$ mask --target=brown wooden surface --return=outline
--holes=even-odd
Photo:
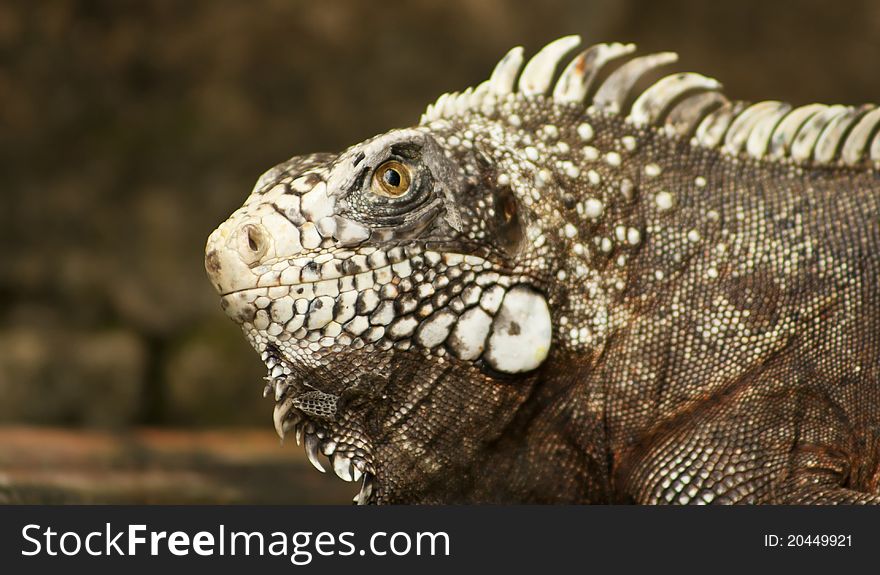
[[[334,476],[319,474],[307,461],[301,448],[291,441],[282,446],[272,431],[242,429],[238,430],[204,431],[141,429],[120,433],[15,426],[0,428],[0,503],[125,503],[172,504],[195,503],[291,503],[349,503],[359,486],[345,483]]]

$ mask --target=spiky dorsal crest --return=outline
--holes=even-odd
[[[507,98],[547,97],[559,105],[583,105],[587,114],[624,115],[625,121],[639,127],[654,127],[672,138],[689,138],[693,145],[720,150],[724,154],[774,162],[790,162],[802,165],[880,166],[880,109],[872,105],[852,106],[813,104],[797,107],[779,101],[746,102],[729,100],[721,91],[722,86],[717,80],[695,73],[675,73],[661,78],[639,93],[635,92],[637,82],[648,74],[677,61],[676,53],[666,52],[636,56],[634,44],[606,43],[590,46],[571,59],[557,77],[557,71],[564,57],[580,45],[580,36],[567,36],[550,43],[525,62],[523,47],[514,47],[498,63],[488,80],[462,92],[443,94],[422,116],[422,123],[461,116],[474,112],[490,116],[497,111],[497,104]]]

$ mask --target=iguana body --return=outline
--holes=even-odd
[[[675,58],[669,53],[632,58],[633,46],[595,45],[574,58],[556,79],[556,67],[579,40],[569,36],[547,46],[524,66],[519,47],[502,59],[489,81],[461,94],[443,95],[414,128],[389,132],[337,154],[296,157],[263,175],[248,200],[208,239],[206,266],[225,308],[266,362],[279,435],[294,431],[317,467],[323,452],[340,478],[361,481],[360,503],[540,502],[735,503],[879,502],[880,498],[880,257],[880,138],[878,109],[728,102],[715,81],[695,74],[671,75],[639,93],[635,80]]]

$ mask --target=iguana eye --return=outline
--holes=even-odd
[[[393,198],[398,198],[408,193],[410,189],[411,179],[408,168],[400,162],[390,160],[380,165],[374,173],[374,182],[372,188],[373,192],[378,195]]]

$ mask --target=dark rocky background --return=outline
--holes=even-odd
[[[10,469],[31,460],[21,454],[72,437],[69,451],[55,449],[31,466],[51,466],[77,445],[96,445],[95,438],[131,438],[132,429],[256,426],[271,440],[271,404],[261,398],[263,368],[236,328],[224,315],[203,271],[203,244],[209,232],[243,201],[259,173],[293,154],[341,149],[370,135],[416,122],[425,105],[441,93],[481,82],[508,48],[521,43],[531,52],[560,35],[580,32],[587,43],[613,40],[637,42],[643,50],[677,50],[683,67],[718,77],[735,98],[854,103],[880,100],[880,3],[866,0],[845,2],[741,0],[735,2],[628,0],[514,2],[498,0],[415,0],[402,2],[254,0],[114,1],[13,0],[0,4],[0,314],[0,421],[12,435],[0,435],[0,485],[24,481]],[[130,471],[151,465],[163,470],[164,458],[133,464],[124,444],[117,459]],[[171,440],[162,435],[133,443],[142,450]],[[247,476],[239,481],[239,494],[249,494]],[[297,458],[298,449],[268,452]],[[48,435],[32,426],[63,428]],[[214,436],[205,449],[225,443]]]

